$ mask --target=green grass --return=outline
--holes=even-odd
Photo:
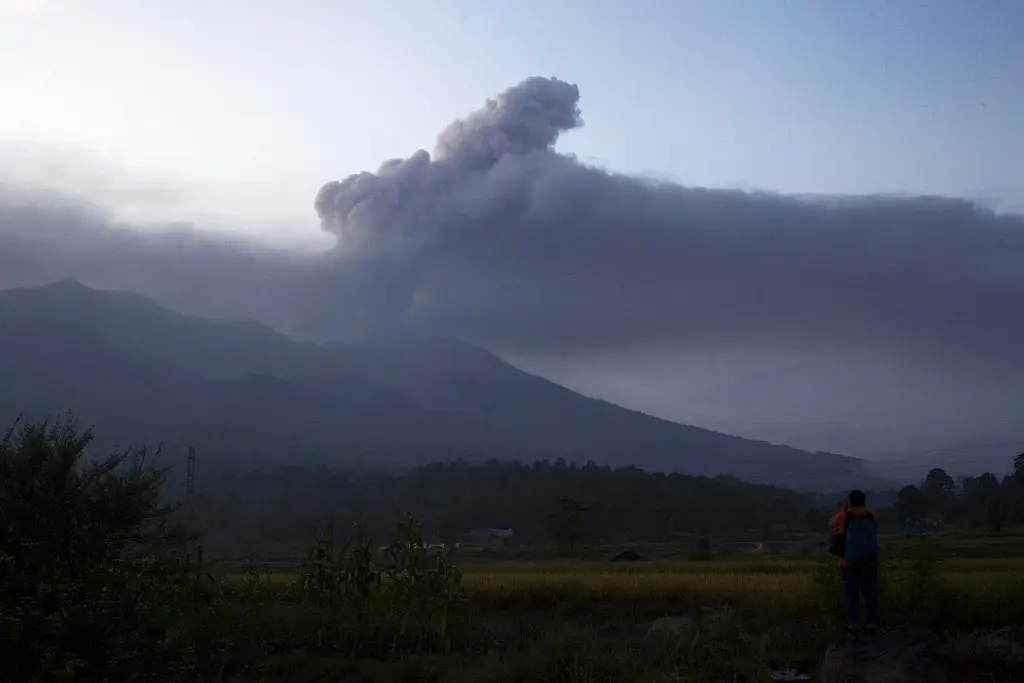
[[[663,547],[663,558],[637,562],[609,563],[615,549],[591,553],[590,559],[500,560],[464,554],[458,560],[466,600],[439,629],[431,619],[414,623],[400,605],[356,616],[352,602],[315,598],[305,591],[295,562],[264,563],[262,572],[239,574],[240,563],[221,566],[221,579],[204,602],[180,617],[179,631],[195,680],[250,681],[431,681],[453,683],[540,681],[575,683],[606,681],[687,682],[733,680],[737,675],[750,682],[769,680],[769,667],[816,671],[827,645],[841,629],[841,586],[837,562],[828,556],[811,559],[784,552],[776,560],[745,552],[707,562],[678,559],[685,551]],[[1020,539],[958,537],[947,539],[887,539],[885,561],[880,569],[883,617],[887,623],[915,622],[932,626],[941,636],[952,671],[985,671],[1005,667],[976,631],[1024,621],[1024,596],[1019,589],[1024,567]],[[647,633],[654,618],[682,614],[697,619],[698,631],[683,638],[655,638]],[[972,556],[949,552],[951,547],[986,549]],[[1007,551],[1003,557],[985,555],[997,545]]]
[[[638,605],[685,605],[698,608],[731,603],[798,616],[821,611],[823,574],[834,573],[836,591],[839,583],[837,567],[820,561],[710,562],[677,561],[622,563],[565,561],[557,562],[507,563],[469,565],[463,569],[463,585],[470,600],[480,606],[497,609],[550,607],[562,604],[634,607]],[[1024,611],[1024,599],[1019,592],[1020,576],[1024,575],[1024,559],[953,559],[938,566],[939,581],[959,603],[961,612],[981,621],[1007,619]],[[914,582],[917,578],[904,567],[882,567],[882,584],[897,594],[886,596],[890,603],[903,611],[901,618],[913,616],[911,606],[903,604],[901,584]],[[271,573],[268,581],[285,586],[297,579],[293,573]]]
[[[477,683],[485,681],[719,681],[741,674],[749,681],[767,680],[769,666],[815,670],[830,639],[838,632],[839,571],[833,561],[664,561],[627,563],[564,561],[465,565],[462,582],[469,600],[444,639],[421,632],[414,636],[397,634],[393,623],[364,628],[347,624],[335,607],[305,603],[295,573],[271,573],[256,582],[237,575],[222,582],[218,597],[192,618],[205,639],[249,643],[219,666],[229,680],[327,680],[331,674],[353,681],[402,680]],[[996,627],[1024,619],[1024,598],[1018,589],[1024,561],[1017,559],[957,559],[918,566],[906,559],[883,566],[883,605],[889,622],[932,621],[947,637],[947,650],[958,666],[978,665],[977,643],[966,635],[981,625]],[[680,640],[651,638],[646,632],[652,620],[668,614],[691,614],[701,623],[697,635]]]

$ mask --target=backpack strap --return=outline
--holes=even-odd
[[[868,511],[863,515],[858,516],[853,514],[852,510],[845,510],[844,527],[844,531],[848,529],[851,520],[858,517],[868,519],[877,524],[874,516],[872,512]]]

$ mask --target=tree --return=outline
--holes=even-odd
[[[555,502],[548,516],[548,527],[551,537],[571,553],[573,553],[584,532],[588,509],[579,503],[567,497],[558,497]]]
[[[0,574],[5,578],[0,601],[0,614],[17,616],[19,638],[0,640],[0,655],[6,673],[17,679],[35,680],[57,671],[76,673],[75,678],[94,680],[121,680],[141,672],[158,670],[151,661],[155,640],[164,637],[155,616],[170,594],[163,591],[182,577],[174,569],[185,565],[166,561],[186,540],[171,524],[171,509],[161,503],[161,489],[167,472],[149,467],[145,451],[128,451],[90,460],[85,456],[93,432],[80,430],[73,419],[63,424],[46,422],[15,425],[0,440]],[[110,667],[133,667],[130,673]]]
[[[1005,521],[1007,512],[999,479],[989,472],[977,477],[967,477],[962,480],[963,502],[968,521],[973,525],[978,526],[986,525],[996,531],[1001,529]]]
[[[1005,502],[1007,507],[1012,513],[1015,522],[1019,523],[1024,522],[1024,452],[1014,458],[1014,469],[1013,473],[1004,479],[1004,486],[1007,500]]]
[[[924,482],[923,489],[928,496],[936,498],[948,498],[952,496],[955,490],[955,482],[951,476],[942,468],[933,468],[927,474]]]
[[[927,498],[923,492],[917,486],[909,485],[898,491],[896,506],[898,514],[902,521],[917,521],[927,516],[929,507]]]
[[[937,513],[944,518],[948,515],[955,498],[956,485],[952,477],[943,468],[933,468],[927,473],[922,489],[928,501],[930,512]]]

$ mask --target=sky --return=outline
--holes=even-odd
[[[143,291],[166,304],[207,314],[256,317],[301,337],[350,335],[359,325],[467,337],[568,386],[673,419],[799,446],[868,455],[1022,436],[1019,383],[1024,374],[1015,311],[1024,310],[1024,238],[1018,213],[1024,209],[1024,6],[1015,0],[827,3],[819,2],[451,2],[0,0],[0,269],[0,287],[64,276]],[[200,268],[201,300],[176,276]],[[867,196],[827,202],[804,195]]]

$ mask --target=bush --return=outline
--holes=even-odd
[[[399,639],[428,640],[438,635],[443,642],[447,640],[451,623],[464,598],[460,572],[453,562],[450,551],[438,551],[425,548],[416,519],[410,516],[399,526],[399,540],[386,549],[381,563],[375,560],[373,540],[358,526],[355,535],[339,550],[335,549],[331,527],[312,549],[302,565],[301,585],[306,598],[342,606],[345,612],[360,627],[378,630],[383,628],[394,630]]]
[[[156,645],[165,637],[161,624],[189,567],[182,552],[185,537],[170,524],[171,509],[160,502],[166,471],[152,468],[145,450],[119,452],[100,459],[87,459],[86,450],[93,438],[91,430],[82,431],[72,418],[62,424],[49,422],[16,424],[0,440],[0,573],[4,578],[0,601],[0,654],[5,674],[21,681],[58,676],[96,680],[137,680],[155,669]]]

